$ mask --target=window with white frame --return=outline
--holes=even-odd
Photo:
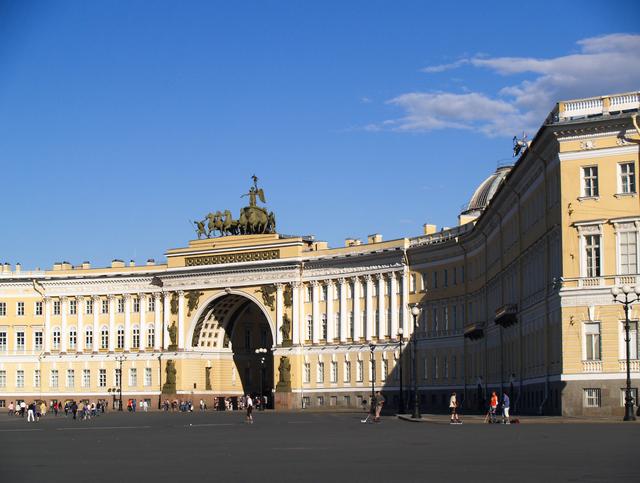
[[[306,362],[308,363],[304,363],[303,380],[304,383],[310,383],[311,377],[311,370],[310,363]]]
[[[35,388],[39,388],[41,385],[41,373],[40,369],[35,369],[34,372],[34,386]]]
[[[140,347],[140,329],[137,325],[133,327],[132,332],[132,348],[135,349],[139,349]]]
[[[74,369],[67,369],[66,386],[68,388],[73,388],[75,385],[75,373]]]
[[[140,311],[140,299],[137,297],[135,297],[131,300],[133,301],[132,306],[132,311],[135,313],[139,313]]]
[[[107,379],[106,373],[106,369],[99,369],[99,373],[98,386],[101,387],[106,387],[107,383],[106,379]]]
[[[313,289],[312,285],[308,284],[310,285],[306,285],[305,290],[305,302],[309,303],[313,301]]]
[[[148,387],[152,385],[152,368],[148,367],[144,367],[144,386]]]
[[[61,311],[61,304],[60,300],[54,300],[53,303],[53,314],[56,315],[60,315]]]
[[[309,341],[313,339],[313,319],[311,315],[307,315],[306,320],[307,324],[306,325],[307,329],[306,334],[306,340]]]
[[[331,365],[330,382],[333,383],[337,383],[338,375],[338,365],[337,361],[331,361]]]
[[[0,331],[0,352],[6,352],[8,347],[7,344],[7,332],[5,331]]]
[[[386,359],[382,359],[381,362],[381,377],[383,382],[385,381],[388,376],[389,368],[388,360]]]
[[[357,363],[357,367],[356,382],[363,382],[364,378],[364,361],[358,359]]]
[[[637,241],[637,231],[620,231],[617,235],[618,239],[619,257],[619,261],[620,265],[619,270],[619,274],[634,274],[638,273],[637,256],[638,258]]]
[[[618,164],[619,176],[619,193],[624,194],[636,193],[635,164],[632,162]]]
[[[89,388],[90,386],[90,369],[83,369],[82,380],[82,387],[85,388]]]
[[[130,368],[129,373],[129,386],[137,386],[137,368]]]
[[[325,365],[324,367],[324,362],[318,362],[317,367],[317,383],[324,383],[324,371]]]
[[[629,345],[630,349],[629,356],[631,360],[637,360],[640,353],[640,341],[638,338],[638,322],[634,320],[629,322]],[[625,321],[621,321],[619,335],[620,344],[619,359],[622,360],[626,360],[626,348]]]
[[[328,288],[327,285],[322,285],[320,288],[320,301],[326,301],[327,299],[327,292]]]
[[[16,350],[21,352],[25,350],[25,332],[23,331],[17,331],[16,334]]]
[[[327,324],[327,314],[323,313],[321,317],[321,330],[322,334],[321,335],[321,339],[326,340],[327,338],[328,327]]]
[[[601,247],[600,245],[601,235],[597,234],[591,235],[584,235],[584,246],[586,277],[601,277]]]
[[[6,370],[0,370],[0,388],[6,388],[7,382],[6,374]]]
[[[42,316],[43,314],[43,303],[40,301],[36,301],[34,307],[34,312],[35,316]]]
[[[38,330],[34,332],[34,347],[35,351],[42,350],[43,346],[43,332],[40,330]]]
[[[91,348],[93,344],[93,328],[90,326],[86,326],[85,329],[85,348]]]
[[[636,387],[631,387],[631,395],[633,399],[633,403],[636,407],[638,404],[638,388]],[[625,405],[626,392],[626,388],[621,388],[620,391],[620,401],[621,407],[624,407]]]
[[[109,312],[109,300],[107,299],[102,299],[101,304],[101,310],[102,314],[108,314]]]
[[[155,310],[155,299],[153,296],[149,296],[148,299],[148,311],[150,312],[154,312]]]
[[[582,196],[585,197],[599,197],[598,176],[598,168],[599,167],[595,166],[582,167],[582,179],[583,183]]]
[[[124,298],[121,297],[117,299],[117,312],[120,313],[124,313],[125,303]]]
[[[428,379],[428,361],[427,357],[423,357],[422,361],[423,363],[423,379],[426,380]]]
[[[52,332],[52,347],[55,351],[60,349],[61,339],[61,333],[59,328],[54,328]]]
[[[369,382],[371,382],[375,380],[375,360],[369,360],[368,362],[368,366]]]
[[[344,364],[344,371],[343,378],[345,383],[347,383],[351,381],[351,361],[345,361]]]
[[[77,311],[77,304],[76,300],[73,299],[69,301],[69,314],[72,315],[76,315]]]
[[[24,370],[20,369],[16,371],[16,387],[19,388],[24,388],[25,382]]]
[[[434,355],[433,358],[432,366],[433,376],[433,380],[437,380],[439,375],[438,366],[438,357]]]
[[[24,316],[25,314],[25,306],[24,302],[17,302],[16,311],[16,315],[19,316]]]
[[[601,360],[601,351],[600,328],[600,322],[586,322],[583,327],[584,329],[584,352],[585,360]]]
[[[117,345],[116,344],[117,349],[123,349],[124,347],[124,342],[125,336],[124,327],[122,326],[118,326],[117,329],[117,337],[116,341]]]
[[[583,390],[584,394],[584,407],[589,408],[597,408],[601,407],[601,388],[587,388]]]
[[[410,279],[410,291],[411,293],[415,293],[416,292],[417,278],[416,274],[411,274]]]
[[[75,350],[77,343],[77,334],[76,327],[74,326],[69,328],[69,349],[71,350]]]
[[[109,332],[108,327],[104,326],[101,329],[100,349],[108,349],[109,343]]]
[[[147,348],[152,348],[154,347],[155,339],[155,328],[153,325],[149,325],[147,329]]]
[[[89,298],[85,300],[85,312],[88,316],[89,315],[93,314],[93,300],[90,298]]]
[[[0,316],[6,316],[6,302],[0,302]]]
[[[115,368],[114,373],[114,384],[116,387],[120,387],[121,383],[121,373],[120,368]]]

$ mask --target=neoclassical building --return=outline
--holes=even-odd
[[[364,241],[347,239],[344,247],[332,248],[310,237],[278,235],[274,215],[257,206],[264,197],[254,178],[249,205],[235,221],[228,212],[211,214],[197,225],[198,239],[166,252],[166,263],[140,266],[116,260],[107,268],[57,263],[48,271],[27,271],[5,263],[0,274],[0,407],[17,400],[107,400],[148,399],[155,408],[159,399],[204,399],[211,407],[217,398],[264,392],[276,409],[311,407],[358,407],[374,387],[387,393],[389,407],[407,406],[413,378],[417,378],[422,411],[445,411],[450,391],[457,391],[466,411],[480,409],[491,390],[510,391],[513,409],[520,413],[582,415],[622,414],[625,367],[622,307],[612,301],[611,287],[638,284],[640,213],[637,180],[640,134],[635,116],[640,106],[639,92],[559,102],[530,143],[519,142],[520,151],[512,166],[500,167],[479,185],[454,228],[439,229],[426,223],[422,235],[387,241],[377,234]],[[637,323],[640,310],[632,307],[631,366],[634,389],[640,377]],[[418,374],[412,374],[411,344],[416,344]],[[421,311],[414,323],[409,307],[417,304]]]

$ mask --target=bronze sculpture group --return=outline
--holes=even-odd
[[[276,232],[276,222],[274,213],[266,210],[265,208],[257,206],[257,198],[263,203],[266,203],[263,189],[257,186],[258,177],[252,175],[253,185],[248,192],[241,197],[249,196],[249,206],[242,208],[238,219],[234,219],[230,210],[218,211],[214,213],[208,213],[203,220],[193,222],[199,240],[201,237],[209,238],[216,236],[260,234],[270,234]]]

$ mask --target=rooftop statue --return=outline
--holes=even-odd
[[[230,210],[218,211],[214,213],[208,213],[203,220],[192,222],[195,226],[196,233],[199,239],[203,237],[210,238],[216,236],[239,235],[266,234],[276,233],[276,221],[274,212],[268,212],[266,208],[258,206],[258,200],[263,203],[267,203],[263,189],[258,187],[258,177],[254,175],[251,178],[254,185],[250,187],[249,192],[242,195],[241,198],[245,197],[249,197],[249,205],[241,209],[239,219],[234,219]]]

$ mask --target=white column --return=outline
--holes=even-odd
[[[147,305],[146,307],[147,296],[143,293],[139,293],[138,296],[139,311],[140,343],[139,349],[144,351],[147,347],[147,343],[146,336],[147,332],[146,325],[146,313]]]
[[[402,274],[401,298],[401,302],[402,326],[404,332],[411,334],[413,329],[413,325],[409,318],[408,301],[409,303],[409,278],[410,274],[406,265]]]
[[[293,314],[292,327],[292,343],[295,345],[300,343],[300,319],[301,313],[300,292],[300,282],[294,282],[291,284],[292,288],[292,310]]]
[[[61,307],[61,352],[66,353],[67,351],[68,340],[67,321],[67,316],[68,306],[67,301],[68,301],[67,297],[60,297]]]
[[[376,277],[378,289],[377,292],[378,318],[378,339],[384,339],[386,335],[386,322],[385,295],[385,280],[383,274],[377,274]]]
[[[315,345],[319,343],[320,329],[321,320],[320,322],[319,301],[319,295],[320,285],[318,281],[315,280],[311,282],[312,288],[312,320],[313,326],[312,337],[312,341]]]
[[[155,293],[152,295],[154,299],[154,350],[159,350],[161,347],[161,342],[163,335],[162,333],[163,329],[161,315],[161,310],[162,298],[160,293]]]
[[[356,342],[362,337],[360,324],[361,322],[361,307],[360,300],[361,286],[360,281],[358,277],[352,278],[354,287],[353,290],[353,320],[354,326],[353,337],[353,341]]]
[[[51,329],[51,297],[44,297],[44,335],[43,333],[44,340],[44,349],[45,353],[51,353],[51,336],[52,338]],[[42,379],[42,373],[41,376]]]
[[[347,341],[348,333],[347,327],[348,323],[348,311],[347,298],[346,287],[347,281],[343,278],[339,279],[340,300],[340,304],[339,308],[340,312],[340,327],[339,332],[340,342],[344,343]]]
[[[128,352],[131,348],[131,294],[123,294],[124,302],[124,332],[125,330],[124,339],[124,350]]]
[[[84,309],[84,298],[80,296],[76,298],[77,327],[77,352],[83,352],[85,348],[85,338],[83,321]]]
[[[333,302],[334,298],[334,292],[335,288],[333,280],[327,280],[327,296],[326,300],[327,334],[327,343],[332,343],[336,337],[334,323],[334,306]]]
[[[180,290],[178,293],[178,342],[177,340],[179,350],[183,350],[185,347],[185,336],[184,332],[185,320],[185,316],[184,303],[185,299],[184,295],[184,291]]]
[[[170,341],[168,329],[170,321],[170,303],[171,293],[163,293],[163,332],[162,336],[164,341],[164,345],[163,349],[167,349],[170,343]]]
[[[101,298],[98,296],[92,296],[93,304],[93,351],[98,353],[100,346],[101,334],[99,322],[99,316],[101,309]]]
[[[115,305],[116,301],[115,296],[109,294],[108,298],[109,318],[109,340],[108,346],[109,352],[115,352],[115,344],[117,335],[116,331],[115,322]]]
[[[373,338],[374,333],[373,328],[373,313],[374,311],[372,294],[373,290],[373,284],[371,275],[366,275],[365,279],[366,283],[365,305],[366,315],[365,325],[366,331],[366,340],[370,342]]]
[[[391,318],[391,332],[390,336],[394,338],[397,337],[398,331],[398,305],[396,291],[397,293],[397,279],[395,273],[389,273],[390,281],[390,291],[389,298],[390,302]],[[405,332],[405,337],[409,336],[408,332]]]
[[[282,328],[283,322],[283,311],[284,307],[283,292],[283,284],[277,282],[276,287],[276,345],[281,346],[283,342]]]

